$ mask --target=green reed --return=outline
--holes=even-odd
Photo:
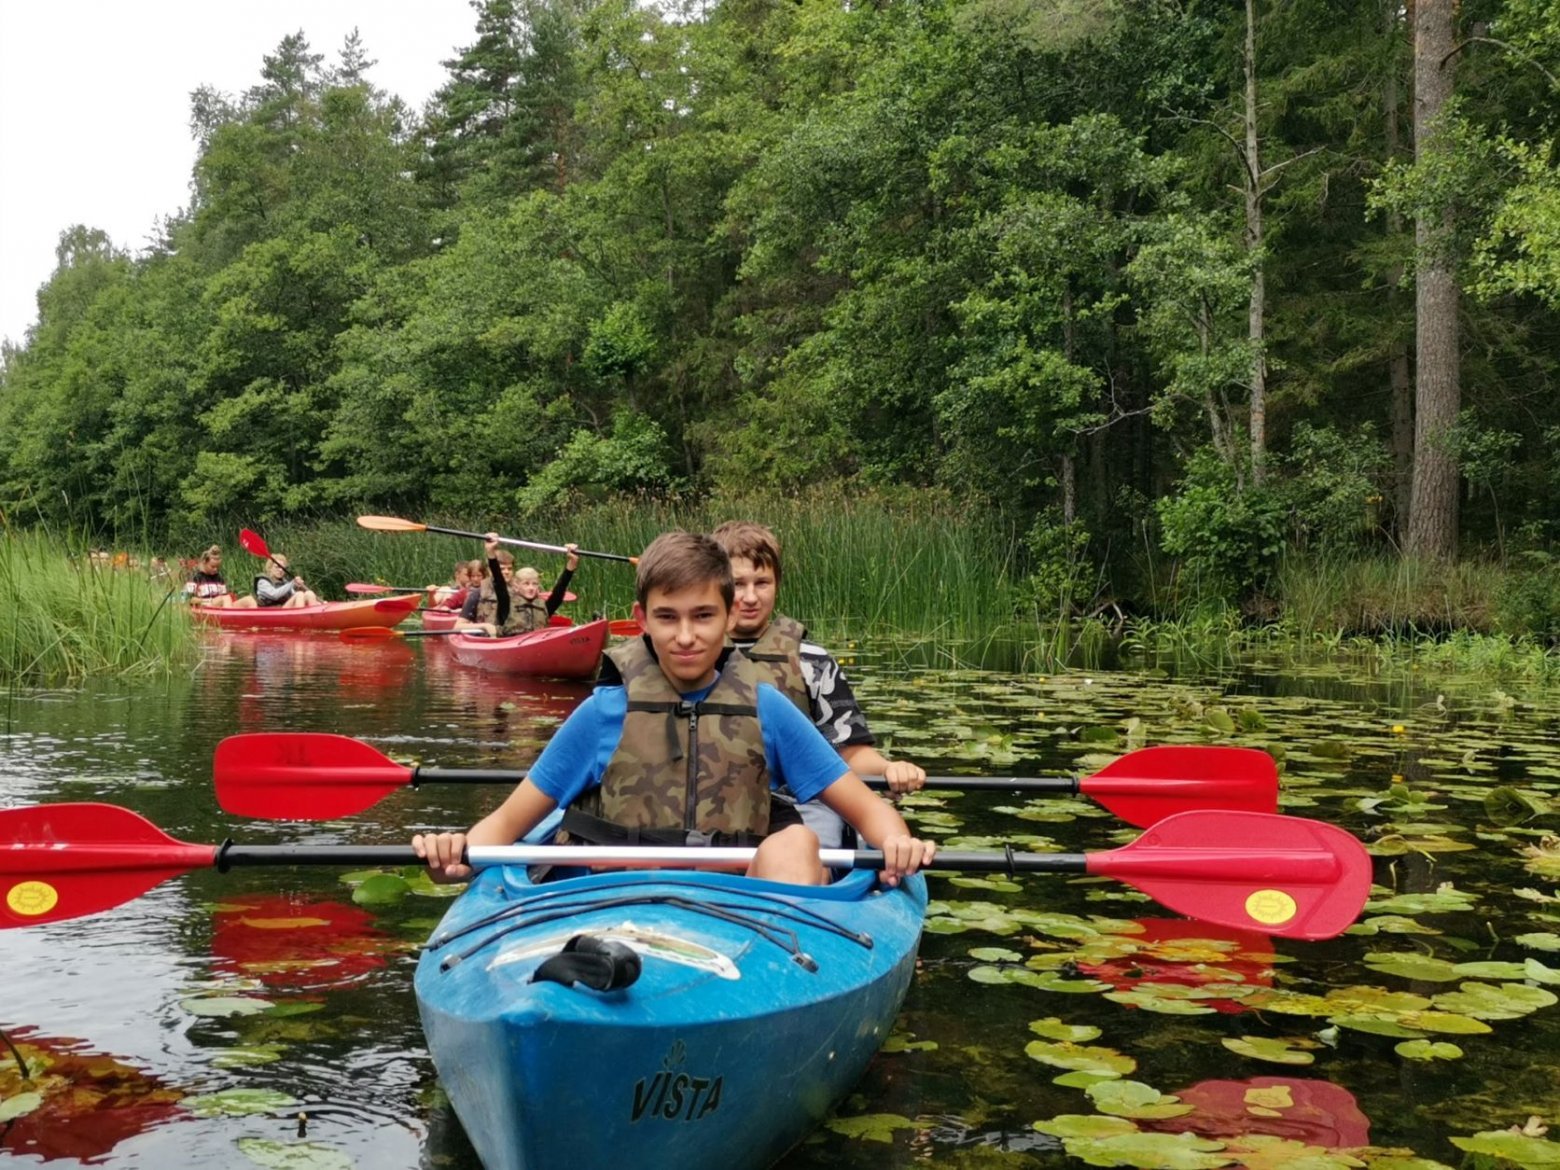
[[[73,557],[62,550],[62,542],[43,531],[20,533],[7,529],[0,533],[0,678],[10,684],[72,682],[95,676],[144,675],[187,667],[198,659],[200,641],[177,600],[182,578],[175,566],[173,577],[152,577],[147,568],[93,561],[80,541],[81,553]],[[141,567],[150,564],[150,556],[137,553]]]
[[[650,499],[582,504],[559,513],[522,520],[415,516],[415,520],[470,531],[491,528],[505,536],[559,545],[569,541],[592,550],[636,556],[657,534],[675,528],[706,531],[728,519],[751,519],[774,528],[782,543],[784,564],[779,609],[806,622],[815,635],[833,642],[860,637],[909,637],[943,646],[963,660],[992,638],[1018,632],[1014,533],[997,517],[983,517],[931,494],[910,493],[851,497],[814,495],[677,502]],[[343,520],[269,529],[263,534],[273,552],[280,550],[323,597],[339,597],[348,581],[412,586],[447,581],[457,560],[482,556],[480,542],[437,534],[372,532]],[[570,587],[580,598],[573,612],[626,616],[633,603],[634,569],[619,563],[584,558]],[[547,588],[564,565],[561,554],[516,549],[517,563],[536,566]],[[243,591],[261,563],[233,548],[227,566],[229,580]]]

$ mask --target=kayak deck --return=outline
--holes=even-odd
[[[559,678],[592,678],[596,673],[608,634],[608,621],[598,620],[580,625],[554,626],[505,638],[489,638],[455,634],[447,639],[453,657],[461,664],[495,672]]]
[[[530,1170],[567,1165],[586,1170],[633,1164],[687,1170],[767,1167],[810,1131],[853,1086],[891,1030],[912,975],[926,899],[924,878],[914,877],[895,890],[878,886],[874,874],[858,871],[827,887],[799,887],[712,873],[665,871],[588,874],[535,887],[518,868],[485,870],[450,910],[419,962],[415,984],[428,1045],[459,1117],[489,1170]],[[607,991],[532,979],[540,967],[579,934],[615,942],[638,955],[642,972],[629,986]]]
[[[319,605],[290,608],[283,606],[246,608],[193,606],[188,610],[194,620],[226,629],[251,629],[336,630],[365,627],[394,627],[421,605],[421,595],[413,594],[388,598],[324,603]]]

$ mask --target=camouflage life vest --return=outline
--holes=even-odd
[[[520,599],[511,594],[509,616],[498,634],[505,636],[528,632],[548,626],[550,618],[546,610],[545,600],[540,597],[528,601]],[[492,580],[484,580],[479,592],[479,598],[475,612],[475,621],[486,624],[496,624],[498,611],[497,595]]]
[[[511,597],[511,607],[508,619],[500,631],[501,635],[506,636],[530,632],[548,627],[550,620],[544,599],[540,597],[528,600]]]
[[[601,840],[601,821],[636,840],[725,843],[735,838],[759,839],[769,828],[770,782],[757,706],[757,686],[764,681],[762,672],[737,651],[729,655],[714,686],[704,700],[690,704],[673,688],[642,637],[609,652],[627,690],[627,710],[619,743],[608,762],[599,787],[586,793],[566,811],[563,826],[570,836]]]
[[[811,702],[801,661],[800,648],[806,634],[806,628],[793,619],[775,613],[759,639],[742,653],[763,670],[763,677],[789,698],[811,720]]]

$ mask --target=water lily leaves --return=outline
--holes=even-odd
[[[1018,962],[1025,958],[1021,953],[1004,948],[992,947],[979,947],[968,950],[969,956],[986,963]]]
[[[1070,1025],[1053,1016],[1030,1021],[1028,1026],[1033,1033],[1044,1038],[1072,1043],[1081,1043],[1098,1038],[1101,1034],[1101,1030],[1091,1025]]]
[[[1370,917],[1347,928],[1346,934],[1357,935],[1371,935],[1380,933],[1393,934],[1407,934],[1436,935],[1440,932],[1413,919],[1397,915],[1384,915]]]
[[[1551,952],[1560,952],[1560,935],[1552,932],[1529,933],[1516,936],[1514,941],[1528,948]]]
[[[908,1118],[900,1115],[883,1113],[846,1117],[833,1117],[825,1123],[828,1129],[847,1138],[891,1144],[897,1131],[906,1129],[916,1131],[930,1128],[932,1123]]]
[[[1114,1078],[1128,1075],[1136,1069],[1137,1063],[1133,1058],[1110,1048],[1076,1044],[1065,1041],[1035,1040],[1025,1046],[1025,1054],[1038,1062],[1071,1071],[1091,1072]]]
[[[1523,867],[1529,872],[1541,877],[1560,880],[1560,837],[1549,836],[1542,839],[1538,845],[1525,847],[1520,851],[1524,858]]]
[[[1465,1014],[1478,1019],[1516,1019],[1559,1002],[1555,994],[1541,988],[1530,987],[1523,984],[1504,983],[1497,987],[1482,983],[1469,982],[1461,985],[1460,991],[1440,994],[1433,998],[1435,1006],[1442,1011]]]
[[[1452,1060],[1459,1059],[1465,1054],[1457,1045],[1447,1042],[1439,1042],[1416,1039],[1402,1042],[1395,1046],[1394,1051],[1406,1059],[1428,1062],[1435,1060]]]
[[[223,1069],[249,1067],[277,1062],[282,1058],[283,1050],[280,1046],[272,1044],[259,1044],[255,1045],[240,1045],[217,1051],[211,1062],[214,1067]]]
[[[1161,1119],[1179,1116],[1192,1112],[1193,1107],[1184,1103],[1177,1097],[1165,1094],[1145,1083],[1128,1080],[1100,1081],[1084,1090],[1101,1114],[1136,1119]]]
[[[931,1040],[917,1040],[912,1033],[895,1031],[884,1044],[881,1051],[885,1053],[895,1053],[919,1051],[936,1051],[939,1047],[938,1042]]]
[[[1225,735],[1233,734],[1236,727],[1236,721],[1227,710],[1221,707],[1207,709],[1204,718],[1207,726]]]
[[[1231,1052],[1256,1060],[1285,1065],[1309,1065],[1315,1061],[1310,1050],[1321,1046],[1316,1042],[1298,1038],[1277,1038],[1248,1036],[1221,1038],[1221,1044]]]
[[[381,873],[371,876],[355,887],[352,894],[352,901],[359,905],[382,905],[396,903],[410,892],[410,885],[398,874]]]
[[[232,1088],[213,1093],[186,1098],[183,1104],[198,1117],[242,1116],[272,1113],[297,1106],[300,1102],[286,1093],[265,1089]]]
[[[1490,1155],[1527,1168],[1560,1166],[1560,1143],[1510,1132],[1482,1132],[1471,1137],[1451,1137],[1451,1143],[1468,1153]]]
[[[304,1141],[289,1142],[253,1137],[245,1137],[238,1140],[237,1147],[250,1161],[269,1170],[351,1170],[355,1163],[344,1151],[319,1143]]]
[[[988,878],[964,876],[947,876],[940,873],[933,876],[943,877],[950,885],[961,888],[983,889],[988,891],[1014,893],[1022,891],[1023,887],[1017,883],[1003,878]]]
[[[1552,985],[1560,984],[1560,972],[1548,967],[1536,959],[1528,958],[1523,962],[1524,977],[1530,981]]]
[[[1100,1138],[1138,1133],[1138,1129],[1132,1122],[1123,1118],[1078,1114],[1063,1114],[1045,1121],[1036,1121],[1032,1126],[1036,1131],[1062,1138]]]
[[[1087,979],[1071,979],[1057,972],[1037,972],[1026,967],[980,966],[971,969],[967,976],[975,982],[989,984],[1009,983],[1022,985],[1046,991],[1069,994],[1089,994],[1107,989],[1109,984]]]
[[[1524,963],[1510,962],[1482,961],[1457,964],[1454,968],[1456,975],[1467,978],[1497,980],[1521,980],[1529,977]]]
[[[1106,1167],[1127,1166],[1143,1170],[1216,1170],[1220,1167],[1234,1165],[1236,1159],[1220,1152],[1224,1144],[1190,1133],[1134,1133],[1098,1138],[1064,1138],[1068,1154],[1090,1165]]]
[[[1431,1010],[1427,1011],[1406,1013],[1399,1018],[1404,1025],[1419,1032],[1465,1035],[1487,1034],[1494,1031],[1489,1025],[1466,1015]]]
[[[1194,1002],[1197,998],[1214,998],[1213,994],[1195,989],[1166,984],[1141,983],[1131,990],[1106,992],[1103,998],[1137,1009],[1167,1015],[1199,1015],[1214,1014],[1216,1009],[1205,1004]]]
[[[1492,823],[1499,826],[1512,826],[1552,812],[1553,802],[1539,793],[1510,786],[1502,786],[1486,792],[1483,798],[1484,816]]]
[[[1366,910],[1374,913],[1416,915],[1435,913],[1452,913],[1472,910],[1478,903],[1477,895],[1456,889],[1447,883],[1433,892],[1405,893],[1378,899],[1374,897],[1366,903]]]
[[[0,1123],[10,1122],[39,1108],[44,1100],[42,1093],[29,1091],[0,1100]]]
[[[1402,1017],[1381,1013],[1356,1013],[1335,1016],[1331,1018],[1335,1025],[1355,1031],[1370,1034],[1398,1038],[1422,1038],[1423,1033],[1402,1023]]]
[[[261,1014],[274,1006],[270,1001],[254,997],[236,996],[194,996],[181,1000],[181,1008],[193,1015],[208,1018],[221,1018]]]
[[[1432,982],[1455,982],[1459,977],[1459,967],[1447,961],[1413,952],[1399,953],[1372,952],[1365,955],[1363,959],[1366,966],[1379,973],[1399,976],[1410,980]],[[1465,972],[1465,976],[1478,977],[1474,972]]]

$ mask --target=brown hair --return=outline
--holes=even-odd
[[[675,530],[660,535],[648,545],[640,557],[636,577],[636,599],[642,606],[647,604],[648,595],[653,589],[674,592],[708,582],[717,584],[728,611],[733,602],[735,593],[728,554],[712,536]]]
[[[214,558],[221,558],[222,554],[221,546],[215,544],[205,549],[198,559],[198,563],[204,563]]]
[[[755,568],[768,568],[773,571],[777,588],[781,579],[781,552],[779,539],[771,529],[752,521],[728,521],[715,529],[711,535],[724,549],[728,557],[740,557],[751,561]]]

